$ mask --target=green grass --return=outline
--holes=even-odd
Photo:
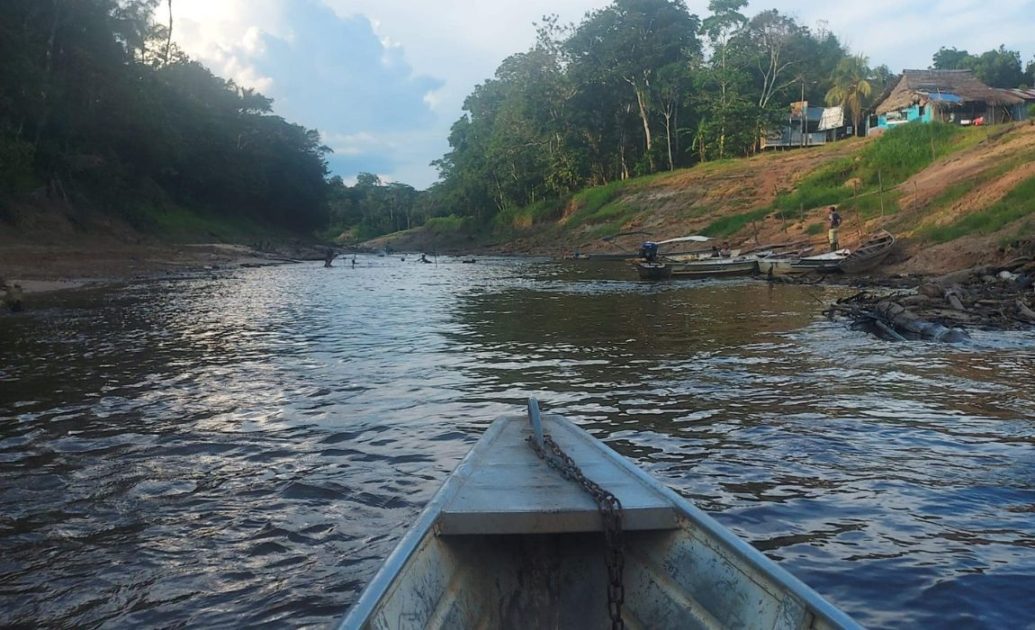
[[[748,212],[722,217],[714,221],[702,230],[701,234],[712,237],[724,237],[734,234],[739,231],[749,223],[763,218],[769,214],[770,208],[760,208]]]
[[[268,226],[264,226],[248,218],[213,215],[176,206],[167,205],[160,208],[152,205],[143,205],[135,208],[129,219],[138,229],[160,236],[164,240],[179,242],[214,239],[221,242],[247,242],[255,238],[268,237],[272,229]]]
[[[426,230],[437,236],[460,233],[464,230],[468,221],[466,218],[456,215],[449,215],[442,217],[434,217],[427,220],[423,226]]]
[[[494,217],[495,231],[503,233],[515,230],[524,230],[543,223],[553,222],[561,218],[565,207],[568,202],[569,198],[565,197],[558,199],[546,199],[522,208],[510,208],[499,213]]]
[[[627,184],[626,181],[616,181],[603,185],[585,189],[581,191],[574,196],[574,202],[579,208],[578,212],[584,212],[588,214],[592,214],[612,201],[623,191]]]
[[[1035,213],[1035,176],[1023,181],[998,202],[979,212],[968,214],[947,225],[927,227],[920,234],[928,239],[937,243],[948,242],[969,234],[992,234],[1013,222]]]
[[[817,235],[823,233],[826,229],[826,225],[823,223],[812,223],[807,226],[806,231],[807,235]]]
[[[780,194],[772,205],[779,217],[792,220],[800,217],[801,212],[836,204],[843,212],[853,212],[864,218],[880,216],[882,199],[885,216],[899,212],[898,195],[894,188],[941,157],[976,145],[987,137],[987,133],[979,129],[967,129],[943,123],[910,123],[890,130],[860,151],[856,156],[836,160],[821,167],[801,180],[792,191]]]
[[[853,189],[843,185],[852,176],[855,163],[851,158],[843,158],[824,165],[800,182],[793,191],[779,194],[773,205],[773,209],[777,210],[781,218],[792,219],[798,217],[801,211],[823,206],[840,204],[853,196]]]
[[[568,226],[572,228],[584,225],[594,225],[604,223],[612,226],[618,223],[619,227],[637,215],[642,209],[621,198],[650,184],[673,176],[668,171],[626,180],[619,180],[600,186],[584,189],[572,196],[572,203],[576,209],[568,221]]]

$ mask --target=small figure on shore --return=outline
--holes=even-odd
[[[842,221],[841,217],[837,211],[835,206],[829,206],[828,219],[829,224],[828,237],[831,252],[835,251],[839,249],[838,236],[840,226]]]
[[[327,248],[325,255],[325,268],[329,268],[332,267],[332,262],[336,255],[336,254],[332,248]]]
[[[12,312],[18,312],[22,311],[24,307],[23,300],[23,291],[21,285],[17,284],[8,285],[0,279],[0,290],[4,291],[3,295],[2,304]]]

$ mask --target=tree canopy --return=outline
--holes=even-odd
[[[932,69],[970,69],[983,82],[991,87],[1006,88],[1015,88],[1028,83],[1035,75],[1033,68],[1035,60],[1030,64],[1027,72],[1023,68],[1019,51],[1011,51],[1000,45],[998,49],[994,49],[974,56],[965,50],[941,47],[932,57]]]
[[[0,13],[0,194],[9,195],[40,187],[73,201],[117,208],[133,220],[141,207],[169,201],[219,214],[247,216],[267,224],[295,229],[312,229],[325,223],[325,151],[317,133],[273,116],[271,99],[218,77],[180,52],[171,41],[169,27],[152,20],[160,0],[3,0]]]
[[[463,116],[454,124],[449,138],[450,151],[436,163],[441,176],[440,194],[454,212],[485,220],[514,207],[523,207],[547,198],[557,199],[584,187],[691,165],[701,161],[748,155],[756,151],[763,131],[783,116],[789,103],[805,90],[808,98],[820,102],[830,87],[833,70],[847,53],[836,37],[825,31],[815,32],[773,9],[749,18],[742,14],[746,0],[712,0],[705,18],[690,13],[682,0],[615,0],[612,4],[587,14],[580,23],[563,27],[553,16],[545,19],[534,48],[504,60],[493,78],[478,86],[465,102]]]
[[[453,213],[487,226],[494,218],[542,204],[552,208],[582,188],[714,160],[753,154],[767,131],[785,121],[791,101],[844,105],[856,129],[873,99],[894,76],[885,65],[870,69],[864,56],[850,54],[835,35],[772,9],[746,15],[747,0],[710,0],[706,16],[691,14],[683,0],[617,0],[566,26],[554,16],[543,17],[531,48],[505,58],[492,77],[473,88],[449,134],[449,151],[434,163],[441,180],[425,192],[363,172],[351,186],[340,177],[327,178],[324,148],[317,133],[276,116],[270,98],[218,77],[177,49],[172,39],[174,4],[171,0],[5,0],[0,3],[0,202],[33,190],[121,211],[132,219],[142,207],[167,203],[299,230],[323,229],[364,238],[419,225],[430,218]],[[934,68],[969,68],[991,86],[1035,85],[1035,59],[1022,68],[1020,54],[1002,47],[976,55],[944,46],[933,55]],[[555,217],[553,210],[535,216]]]

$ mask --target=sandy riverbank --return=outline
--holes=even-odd
[[[25,295],[119,283],[129,280],[202,270],[228,269],[244,266],[259,266],[285,264],[313,258],[316,251],[314,247],[299,248],[295,251],[261,251],[242,245],[224,244],[168,245],[134,245],[105,243],[101,245],[58,246],[54,245],[0,245],[0,280],[8,286],[19,285]]]

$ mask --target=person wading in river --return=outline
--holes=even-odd
[[[828,238],[830,246],[830,251],[835,251],[839,249],[838,238],[839,228],[842,221],[841,217],[834,206],[829,207],[828,217],[829,223]]]

